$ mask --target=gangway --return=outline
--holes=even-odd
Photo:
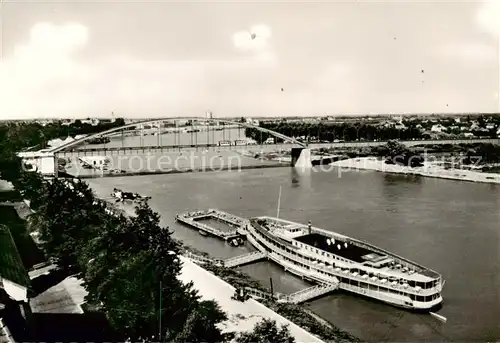
[[[307,288],[296,292],[289,295],[281,301],[297,304],[307,301],[326,294],[337,289],[338,287],[338,282],[327,285],[318,285]]]
[[[276,296],[271,294],[272,293],[262,291],[251,287],[244,287],[245,290],[248,295],[254,299],[259,300],[272,300],[276,298]]]
[[[192,261],[197,264],[203,264],[212,263],[218,265],[223,265],[224,261],[220,259],[215,259],[208,257],[200,255],[187,251],[183,253],[183,257],[184,256]]]
[[[224,266],[230,268],[236,267],[263,259],[267,257],[267,253],[265,253],[258,251],[254,251],[256,252],[252,252],[234,257],[228,259],[224,261]]]

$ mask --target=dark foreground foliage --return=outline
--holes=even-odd
[[[268,319],[263,319],[261,322],[257,323],[253,331],[243,333],[236,337],[235,343],[253,343],[257,342],[266,343],[296,343],[295,339],[290,333],[287,326],[278,327],[276,321]]]
[[[216,324],[226,319],[225,313],[213,301],[201,301],[191,284],[185,285],[176,278],[182,268],[179,260],[180,246],[171,236],[171,230],[159,226],[159,215],[152,211],[146,203],[136,207],[136,217],[127,217],[122,214],[110,214],[105,203],[96,199],[86,183],[76,180],[54,180],[42,181],[40,191],[32,193],[35,213],[30,217],[31,229],[37,232],[44,252],[67,274],[76,274],[81,277],[88,292],[87,302],[105,314],[113,328],[125,338],[136,340],[157,341],[161,330],[161,341],[192,342],[218,342],[223,338]],[[28,178],[33,179],[33,173]]]

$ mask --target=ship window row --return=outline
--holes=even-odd
[[[309,261],[314,261],[321,262],[320,260],[297,254],[293,249],[289,249],[284,245],[276,242],[270,239],[256,230],[255,232],[260,238],[264,240],[269,244],[274,246],[282,250],[291,255],[296,256],[302,260]],[[421,282],[417,282],[409,280],[407,284],[411,287],[419,286],[424,289],[428,289],[433,287],[438,285],[438,281],[428,282],[427,283]],[[399,290],[393,290],[389,288],[379,287],[381,289],[385,289],[389,290],[394,293],[403,294],[412,297],[418,296]],[[315,269],[318,273],[326,275],[333,277],[338,277],[335,273],[321,269]],[[292,262],[295,264],[307,269],[310,269],[310,266],[301,263],[291,259],[284,257],[287,260]],[[265,245],[265,250],[272,253],[272,249]],[[351,272],[360,272],[360,269],[351,269]],[[248,233],[257,239],[251,232]],[[375,284],[371,286],[376,287]]]
[[[367,289],[371,289],[379,291],[383,291],[387,293],[398,294],[410,297],[411,300],[419,302],[429,302],[438,299],[441,294],[437,293],[425,296],[417,295],[404,292],[388,288],[375,286],[367,283],[356,281],[358,280],[352,280],[348,278],[342,278],[339,278],[341,282],[347,284],[361,288]]]
[[[411,300],[421,302],[427,302],[435,300],[439,297],[439,293],[431,294],[433,295],[424,296],[408,293],[400,290],[377,286],[372,284],[337,276],[333,273],[323,270],[319,269],[314,272],[332,277],[337,277],[341,282],[355,286],[367,289],[371,289],[384,292],[406,296],[410,297]],[[309,266],[299,262],[282,255],[281,257],[285,260],[303,268],[307,269],[311,269]]]

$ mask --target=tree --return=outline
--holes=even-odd
[[[64,270],[78,273],[78,258],[80,251],[88,240],[100,227],[104,213],[95,212],[94,205],[95,199],[92,192],[86,183],[78,181],[54,179],[49,182],[45,182],[40,190],[36,212],[31,217],[33,223],[32,227],[39,232],[43,251],[50,257],[55,260],[57,265]]]
[[[240,334],[236,339],[236,343],[253,343],[257,342],[268,343],[295,343],[295,338],[291,335],[287,326],[283,326],[280,328],[277,327],[276,321],[268,319],[264,319],[257,323],[254,328],[252,332],[245,332]]]
[[[227,320],[227,315],[222,311],[217,303],[213,301],[201,301],[196,308],[192,309],[191,313],[189,314],[182,331],[178,334],[175,337],[172,341],[175,342],[189,343],[191,342],[195,343],[202,342],[223,342],[223,335],[216,325],[222,321]]]
[[[396,141],[391,140],[383,147],[379,151],[380,155],[387,157],[385,163],[390,164],[400,164],[406,166],[416,167],[421,166],[424,161],[423,157],[421,156],[413,150],[407,147],[403,144]]]
[[[492,163],[496,163],[500,161],[500,145],[496,145],[489,143],[483,144],[477,144],[475,149],[469,149],[466,154],[466,158],[464,160],[464,164],[477,164]]]
[[[158,335],[160,317],[163,318],[161,327],[162,339],[167,341],[206,342],[220,342],[221,334],[215,324],[225,319],[225,315],[215,303],[199,301],[199,297],[191,284],[183,284],[177,277],[182,267],[178,256],[181,247],[171,236],[171,232],[166,228],[160,227],[158,214],[152,211],[146,203],[136,207],[136,216],[131,218],[121,216],[104,223],[98,235],[90,240],[80,258],[80,264],[89,264],[85,271],[85,285],[89,293],[87,301],[105,308],[110,322],[114,328],[135,340],[140,337],[154,340],[153,336]]]

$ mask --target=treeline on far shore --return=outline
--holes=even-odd
[[[416,122],[405,122],[401,127],[393,126],[388,127],[377,125],[368,124],[361,121],[356,123],[327,123],[319,122],[315,123],[299,122],[268,122],[260,123],[260,127],[277,132],[289,137],[304,137],[304,141],[308,140],[311,142],[334,142],[340,140],[348,142],[359,141],[386,141],[399,139],[400,140],[413,140],[432,139],[432,134],[418,127]],[[259,130],[255,128],[245,128],[245,134],[259,143],[265,142],[269,138],[275,138],[270,134]],[[496,129],[484,130],[479,129],[471,131],[476,138],[497,138]],[[448,135],[451,137],[459,137],[459,135]]]
[[[371,156],[380,157],[385,157],[393,159],[399,156],[407,155],[408,156],[421,156],[422,163],[425,156],[440,155],[444,157],[461,157],[461,163],[466,165],[469,164],[483,165],[500,163],[500,145],[488,143],[469,143],[434,145],[427,146],[427,145],[408,147],[398,141],[392,140],[383,145],[371,147],[353,148],[346,148],[342,149],[336,148],[321,148],[316,152],[321,155],[336,154],[341,154],[351,158],[358,157],[367,157]]]
[[[29,147],[46,148],[49,141],[53,139],[60,138],[73,137],[79,135],[86,135],[95,134],[107,130],[123,126],[125,123],[123,118],[118,118],[113,121],[101,121],[96,125],[92,125],[88,123],[84,123],[80,120],[76,120],[72,123],[66,125],[60,121],[57,121],[43,125],[37,122],[8,122],[0,123],[0,137],[7,136],[10,142],[10,148],[17,148],[18,150]]]

